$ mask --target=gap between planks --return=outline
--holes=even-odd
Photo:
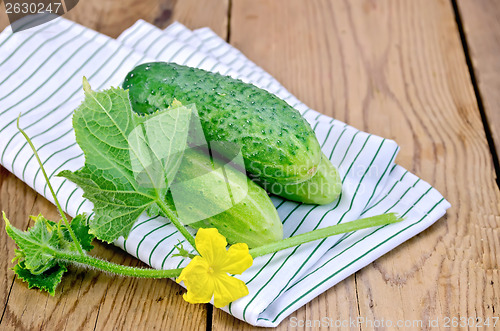
[[[488,119],[484,105],[483,100],[473,65],[466,34],[465,31],[462,18],[458,6],[457,0],[450,0],[452,5],[458,30],[464,53],[470,77],[471,83],[473,87],[477,103],[478,108],[483,125],[494,168],[496,176],[496,182],[498,187],[500,188],[500,165],[499,158]]]

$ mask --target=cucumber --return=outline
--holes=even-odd
[[[150,113],[169,107],[175,99],[186,105],[194,102],[198,111],[205,136],[208,141],[228,141],[240,146],[245,162],[246,171],[269,183],[293,184],[308,180],[315,174],[321,159],[321,152],[319,144],[311,127],[298,111],[276,96],[255,86],[230,77],[173,63],[156,62],[139,65],[126,76],[122,87],[129,90],[133,110],[140,114]]]
[[[321,162],[315,175],[310,179],[301,183],[284,185],[277,183],[268,183],[260,181],[259,184],[265,188],[268,191],[276,195],[292,200],[309,204],[317,204],[321,205],[328,204],[336,200],[341,193],[342,183],[337,170],[332,164],[328,158],[323,154]]]
[[[220,233],[226,237],[229,243],[245,243],[251,248],[283,239],[283,229],[279,216],[266,191],[248,178],[245,173],[239,171],[215,157],[211,157],[206,151],[190,148],[185,151],[179,169],[167,195],[167,203],[175,211],[182,222],[194,228],[217,228]]]

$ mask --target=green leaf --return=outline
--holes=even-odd
[[[87,251],[91,251],[94,247],[92,244],[92,242],[95,237],[94,235],[89,233],[89,229],[88,218],[86,214],[80,214],[71,220],[70,226],[73,230],[82,248]],[[72,242],[72,239],[68,230],[63,225],[63,231],[65,239],[73,245],[73,250],[77,251]]]
[[[13,268],[16,275],[22,280],[28,283],[28,287],[31,288],[35,287],[48,292],[50,295],[54,296],[56,288],[61,281],[63,275],[67,270],[66,266],[62,264],[58,263],[53,267],[47,270],[40,274],[34,274],[26,268],[24,261],[19,261]]]
[[[60,225],[45,218],[41,215],[31,217],[34,221],[34,225],[26,231],[20,230],[12,226],[6,217],[5,213],[2,214],[6,223],[6,232],[15,242],[19,248],[15,252],[15,256],[13,262],[18,261],[13,269],[17,276],[28,283],[29,288],[36,287],[46,291],[53,295],[57,286],[61,281],[63,275],[67,270],[66,263],[57,259],[56,256],[59,252],[79,252],[69,232],[65,225]],[[84,249],[89,250],[93,248],[91,242],[94,237],[88,233],[87,216],[83,214],[75,217],[71,223],[71,227],[74,231],[78,240]]]
[[[182,154],[186,146],[191,112],[190,108],[182,107],[161,111],[141,117],[132,112],[128,92],[122,89],[113,88],[99,92],[92,91],[84,79],[85,100],[74,113],[73,124],[77,142],[85,155],[85,166],[75,172],[63,171],[58,175],[73,181],[85,191],[84,196],[94,204],[94,216],[90,223],[90,232],[103,241],[111,242],[122,236],[127,237],[134,222],[145,211],[157,210],[155,204],[160,201],[164,201],[169,184],[173,179],[180,163]]]
[[[25,267],[30,270],[32,274],[40,274],[53,267],[57,264],[54,255],[60,244],[60,239],[58,234],[50,228],[53,227],[42,217],[38,217],[35,221],[34,226],[25,232],[22,231],[12,226],[6,217],[5,213],[2,214],[6,223],[6,232],[16,243],[21,250],[16,253],[16,257],[24,257]]]

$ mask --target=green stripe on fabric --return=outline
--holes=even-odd
[[[184,261],[185,263],[185,258],[181,259],[181,260],[176,267],[176,268],[180,268],[180,266],[181,266]],[[191,254],[193,254],[193,251],[190,251]]]
[[[363,174],[357,186],[354,194],[351,200],[351,202],[348,210],[349,212],[352,208],[355,198],[359,192],[359,188],[365,177],[379,153],[386,140],[387,139],[382,139],[382,141],[377,150],[374,157],[373,158],[369,164],[366,170]],[[344,181],[347,175],[350,171],[360,154],[361,153],[358,153],[353,161],[350,166],[344,177]],[[328,213],[332,212],[335,208],[331,208],[333,209],[328,210],[321,218],[318,223],[318,225],[321,224],[321,223]],[[363,150],[366,145],[369,139],[369,138],[373,136],[370,134],[365,141],[362,148]],[[336,223],[338,224],[340,223],[345,215],[345,212],[342,218]],[[374,190],[378,189],[376,185],[373,189]]]
[[[260,288],[255,295],[253,295],[249,302],[246,305],[243,311],[243,320],[247,322],[246,317],[246,313],[247,309],[253,301],[261,292],[271,281],[274,277],[294,254],[298,249],[301,245],[295,247],[291,253],[287,256],[283,262],[270,278],[269,277],[266,283],[261,287]]]
[[[182,65],[186,65],[186,64],[194,55],[198,55],[200,48],[204,45],[202,44],[201,44],[193,50],[192,51],[190,55],[183,61]]]
[[[299,207],[305,205],[301,202],[296,202],[290,201],[295,204],[297,205],[288,213],[288,214],[283,220],[282,222],[284,225],[289,218]]]
[[[28,95],[14,105],[10,107],[6,110],[4,112],[8,111],[9,110],[18,105],[30,97],[37,91],[47,83],[65,64],[70,60],[72,56],[71,56],[52,74],[40,85],[33,91]],[[1,130],[0,128],[0,133],[17,120],[17,118],[11,121],[5,125]],[[4,158],[7,148],[5,148],[2,154],[0,161],[0,163],[4,164]],[[77,53],[80,49],[84,48],[87,44],[88,43],[83,43],[73,54],[73,55]],[[28,111],[21,114],[21,118],[28,114],[28,113],[37,108],[33,108]],[[11,138],[9,142],[10,143],[16,135],[20,133],[16,132]],[[56,90],[51,96],[55,94],[58,90]],[[47,97],[43,103],[47,101],[48,99]]]
[[[131,233],[139,227],[146,223],[147,223],[159,217],[159,215],[156,216],[148,218],[145,220],[138,223],[135,223],[131,229],[129,233],[129,234]],[[124,249],[127,251],[130,251],[126,249],[126,246],[127,240],[125,237],[123,244]]]
[[[325,145],[330,135],[332,130],[334,127],[334,125],[331,125],[322,143],[320,147],[322,149]],[[319,123],[320,122],[316,122],[316,124],[313,130],[315,130],[315,129]]]
[[[348,210],[344,212],[344,213],[340,219],[337,224],[341,223],[341,222],[345,216],[351,209],[360,185],[363,180],[365,176],[368,172],[371,166],[377,157],[380,150],[385,140],[383,140],[378,149],[370,164],[370,165],[365,172],[358,185],[356,192],[351,201],[351,204]],[[289,280],[285,286],[285,289],[292,280],[302,269],[306,262],[308,262],[315,252],[322,244],[323,242],[327,240],[327,238],[324,238],[315,248],[311,253],[306,259],[300,267],[295,273]],[[316,225],[313,230],[316,230],[320,225],[323,219],[323,217]],[[378,182],[374,188],[373,190],[374,192],[377,188],[379,182]],[[392,158],[389,162],[389,164],[392,163]],[[281,290],[280,295],[282,292]]]
[[[119,47],[101,64],[102,65],[87,78],[91,81],[94,76],[101,72],[102,68],[118,53],[118,51],[123,48]],[[31,137],[31,141],[35,141],[37,137],[41,136],[48,132],[72,115],[72,112],[65,116],[59,121],[55,123],[47,129],[38,134]],[[61,103],[54,108],[51,112],[51,115],[59,109],[79,92],[81,88],[78,88],[67,98]],[[33,154],[27,161],[23,170],[22,175],[23,181],[25,181],[25,172],[28,164],[34,156]],[[12,162],[12,169],[14,169],[14,165],[17,159],[19,152],[17,152]],[[39,122],[35,122],[23,129],[26,130],[30,128],[30,127]],[[36,149],[39,151],[45,147],[46,143]],[[100,51],[100,49],[93,54],[88,58],[90,59],[94,57],[96,53]],[[28,144],[24,142],[24,145],[19,149],[21,150]],[[40,103],[33,108],[39,107],[39,106],[44,103]],[[69,80],[68,80],[61,85],[65,85]],[[69,132],[73,131],[71,128]],[[106,82],[110,79],[108,78]],[[100,89],[103,84],[101,84]],[[46,118],[44,116],[42,119]]]
[[[344,182],[351,169],[361,153],[362,153],[368,141],[372,137],[369,135],[356,155],[342,179],[342,182]],[[328,213],[336,209],[339,205],[342,200],[343,196],[343,191],[341,191],[336,203],[333,207],[323,214],[320,220],[315,227],[319,226],[322,221]],[[309,210],[296,227],[290,236],[293,236],[299,229],[305,220],[313,210],[319,207],[319,205],[315,205]],[[339,165],[339,167],[341,166],[353,143],[356,136],[359,131],[353,136],[349,144]],[[369,169],[372,163],[371,162],[370,166],[366,168]],[[358,187],[362,180],[362,178],[358,186]],[[376,156],[379,153],[377,152]]]
[[[42,32],[50,26],[55,24],[53,23],[52,23],[37,32],[32,34],[16,47],[14,51],[9,54],[0,64],[0,66],[3,66],[5,62],[6,62],[16,54],[22,47],[25,44],[39,33]],[[38,46],[39,47],[43,46],[46,42],[56,39],[60,36],[66,33],[69,30],[63,30],[58,34],[48,39]],[[1,85],[15,72],[11,72],[9,75],[0,82],[0,86]],[[34,52],[30,54],[30,55],[25,61],[32,57],[35,53]],[[24,65],[24,61],[21,65],[21,66]]]
[[[269,265],[273,259],[276,254],[277,256],[277,252],[274,252],[271,256],[265,263],[254,275],[251,279],[246,282],[247,285],[251,283],[254,279],[256,279],[261,272],[264,271],[268,264]],[[229,313],[232,314],[232,301],[228,306]]]
[[[185,44],[184,45],[180,45],[182,46],[176,50],[173,54],[169,54],[168,57],[169,61],[173,60],[181,51],[187,47],[189,46]],[[167,50],[170,44],[168,44],[158,53],[157,57],[164,53],[163,52]],[[167,57],[167,55],[165,55],[163,56]]]
[[[346,268],[353,264],[376,249],[401,233],[419,223],[433,211],[440,203],[444,201],[444,198],[443,198],[438,202],[418,221],[399,231],[385,240],[381,242],[374,247],[363,254],[332,274],[328,277],[319,283],[302,295],[293,301],[282,310],[279,314],[275,316],[275,319],[271,322],[275,322],[285,311],[304,297],[336,275],[342,271]]]
[[[371,167],[371,166],[377,157],[380,150],[385,141],[383,139],[379,147],[370,164],[362,177],[359,182],[349,208],[348,210],[344,212],[337,224],[339,224],[351,209],[357,194],[359,190],[359,187]],[[301,271],[304,266],[312,257],[316,251],[328,238],[321,239],[321,241],[309,255],[288,281],[284,288],[286,288],[296,275]],[[322,219],[317,223],[313,230],[316,230],[320,225],[322,221],[326,214],[324,214]],[[378,182],[373,190],[375,191],[377,188]],[[282,290],[278,296],[282,293]],[[391,160],[389,163],[393,162]]]
[[[31,74],[18,85],[15,87],[8,93],[0,98],[0,102],[6,98],[16,91],[31,79],[45,64],[61,50],[73,42],[79,39],[80,36],[84,34],[85,30],[83,30],[73,38],[67,40],[63,43],[57,48],[47,57],[45,59]],[[23,99],[17,103],[11,106],[5,110],[0,113],[2,115],[12,108],[16,106],[21,102],[25,100]],[[40,45],[33,51],[36,53],[46,44],[47,40]],[[65,34],[73,29],[73,26],[68,29],[63,31],[61,35]],[[24,64],[19,65],[13,72],[17,72]],[[80,47],[80,48],[86,45],[84,42]],[[31,94],[37,91],[38,90],[34,90]],[[52,78],[52,74],[48,79]],[[95,38],[97,37],[97,33],[94,37]],[[58,72],[57,69],[54,74]]]
[[[77,215],[81,213],[79,212],[81,208],[87,200],[86,199],[82,199],[82,200],[79,205],[76,212],[76,216]],[[95,214],[94,213],[93,211],[91,215]],[[75,190],[76,191],[78,188]],[[72,194],[74,193],[73,191]],[[68,200],[69,202],[69,199]]]
[[[383,198],[379,200],[373,205],[363,211],[362,215],[369,211],[370,210],[375,207],[386,199],[391,194],[393,190],[397,185],[397,184],[401,183],[403,178],[408,174],[408,171],[405,171],[404,173],[398,181],[396,181],[388,192]]]
[[[147,54],[148,54],[150,50],[160,39],[164,37],[165,36],[161,33],[145,48],[144,53]]]
[[[129,56],[125,56],[122,60],[116,67],[112,74],[108,76],[108,78],[100,85],[98,89],[102,88],[116,73],[128,57]],[[65,208],[66,212],[68,209],[68,204],[72,195],[80,188],[76,187],[71,193],[66,201]],[[86,199],[85,200],[84,198],[77,209],[76,214],[79,214],[79,212],[84,203],[85,203]],[[145,55],[144,55],[134,64],[136,65],[144,59]],[[58,190],[62,188],[62,186],[67,182],[66,178],[62,183]],[[62,165],[54,171],[49,178],[50,179],[55,173]],[[131,51],[127,54],[129,55],[133,53],[133,50],[129,50]],[[101,70],[103,66],[101,66],[96,73],[100,71]],[[45,184],[44,191],[45,191],[47,184]],[[78,156],[76,157],[79,157],[83,155],[83,153]],[[70,160],[68,160],[63,163],[64,164]],[[122,49],[121,45],[119,48]]]
[[[138,24],[137,24],[132,31],[131,31],[122,39],[119,41],[123,44],[126,44],[126,41],[129,39],[139,31],[142,25]]]
[[[339,142],[344,134],[347,130],[347,124],[345,124],[342,131],[336,141],[330,153],[330,156],[328,157],[331,161],[334,152]],[[340,167],[340,164],[339,165]]]
[[[130,46],[132,49],[136,49],[139,44],[143,41],[144,41],[144,34],[141,34],[140,38],[136,38],[138,39],[134,42],[134,44]],[[136,30],[139,31],[140,31],[143,26],[144,25],[140,25],[138,29]]]
[[[128,54],[128,55],[124,57],[118,66],[113,70],[112,74],[108,76],[108,78],[97,88],[101,89],[114,75],[125,61],[128,57],[133,51],[131,50]],[[119,51],[123,47],[119,46],[115,51],[90,77],[92,77],[99,73],[102,69],[113,57],[115,53]],[[70,161],[76,158],[83,156],[83,153],[65,161],[54,170],[49,177],[49,179],[65,164]],[[73,97],[80,89],[78,88],[62,103],[58,105],[56,109],[59,109],[62,105]],[[25,171],[27,166],[29,162],[33,157],[32,155],[29,160],[26,164],[23,170],[23,181],[25,181],[24,176],[25,178]],[[53,125],[50,129],[46,130],[37,136],[50,131],[53,128],[57,125]],[[39,175],[39,171],[38,170],[34,178],[34,183],[35,183],[38,173]],[[46,194],[47,184],[45,184],[44,189],[44,195]],[[64,120],[68,117],[72,115],[72,112],[62,119]],[[99,49],[91,56],[93,57],[100,49]],[[19,150],[15,157],[16,158],[18,157],[17,156],[21,150]],[[63,186],[65,181],[61,185],[58,190]],[[63,137],[64,135],[57,138],[59,139]],[[137,63],[141,61],[143,59],[141,58]],[[65,83],[71,79],[71,77],[65,82]],[[76,189],[71,193],[73,194],[76,190]],[[40,104],[37,106],[33,108],[37,108]],[[77,73],[75,72],[72,77]],[[66,211],[67,209],[67,203],[66,205]],[[45,115],[44,118],[46,117]],[[34,184],[33,185],[34,188]]]
[[[66,146],[60,149],[53,153],[43,161],[42,165],[45,166],[45,165],[53,156],[62,152],[76,145],[77,144],[76,142],[74,143]],[[35,187],[36,178],[41,170],[41,166],[40,168],[39,166],[35,174],[32,187]],[[46,192],[44,189],[44,196],[46,196]]]
[[[26,39],[31,39],[33,36],[34,35],[48,28],[57,23],[57,21],[53,21],[52,23],[46,25],[31,36]],[[14,33],[11,32],[0,44],[0,48],[14,36]],[[43,21],[43,18],[36,20],[33,22],[29,22],[25,24],[20,27],[21,29],[26,26],[37,21]],[[13,56],[17,49],[16,50],[8,56],[5,60],[0,63],[0,65],[3,65],[5,61],[6,61],[12,56]],[[24,43],[29,40],[26,40],[18,46],[18,48],[24,44]]]
[[[201,68],[202,64],[208,59],[211,57],[208,56],[204,56],[201,60],[196,66],[197,68]],[[213,70],[213,67],[212,68]]]
[[[251,71],[246,75],[249,79],[254,73],[260,75],[264,73],[264,71],[258,67],[242,54],[242,53],[226,44],[223,40],[219,41],[211,47],[205,45],[207,50],[213,54],[215,58],[229,66],[231,64],[226,62],[222,59],[230,50],[235,50],[236,52],[237,59],[240,59],[244,64],[234,72],[240,73],[244,69],[250,66],[255,67],[254,69],[250,69]],[[220,55],[216,55],[215,52],[211,52],[212,50],[220,48],[227,46],[227,50]],[[217,35],[213,35],[201,42],[204,44],[209,40],[218,37]],[[257,71],[256,69],[260,69],[259,71],[262,71],[262,73]]]

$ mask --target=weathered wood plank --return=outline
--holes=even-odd
[[[31,189],[4,168],[0,166],[0,211],[5,211],[9,220],[13,226],[25,229],[28,225],[28,216],[30,215],[37,196]],[[11,259],[13,258],[15,246],[13,241],[9,238],[4,230],[4,222],[2,217],[1,223],[0,240],[0,245],[2,252],[0,260],[0,286],[2,315],[0,315],[0,325],[3,324],[4,313],[14,280],[14,275],[10,268],[12,268]]]
[[[65,278],[53,297],[35,290],[29,290],[24,282],[14,278],[10,261],[14,254],[14,242],[8,239],[4,231],[0,231],[0,245],[4,248],[0,264],[0,290],[3,294],[2,308],[6,308],[0,325],[1,329],[29,330],[33,329],[48,330],[62,329],[81,330],[135,329],[140,330],[160,329],[169,330],[206,330],[207,312],[205,305],[189,305],[182,298],[182,287],[169,280],[151,280],[114,277],[94,271],[72,270]],[[208,25],[222,37],[226,37],[227,27],[227,1],[212,0],[194,1],[116,1],[97,0],[82,2],[65,17],[114,37],[118,35],[140,18],[164,27],[175,19],[191,28]],[[41,213],[50,218],[57,219],[57,211],[55,207],[16,178],[5,169],[0,167],[0,209],[6,211],[13,225],[23,228],[28,227],[28,215]],[[108,260],[126,265],[145,266],[116,247],[97,243],[92,253]],[[4,28],[8,23],[3,11],[0,16],[0,29]]]
[[[316,319],[326,316],[338,320],[348,320],[357,316],[370,320],[420,320],[428,324],[431,319],[439,318],[443,329],[443,317],[498,317],[499,298],[500,232],[500,194],[495,184],[491,158],[470,79],[450,1],[368,1],[232,0],[231,43],[240,49],[251,59],[275,76],[293,93],[311,107],[366,131],[397,140],[402,149],[396,161],[435,186],[453,205],[446,216],[429,229],[357,273],[341,283],[298,311],[299,318]],[[216,309],[213,318],[214,330],[251,329]],[[290,320],[285,320],[278,329],[287,329]],[[373,329],[369,324],[361,329]]]
[[[2,1],[0,1],[0,31],[4,31],[2,30],[9,25],[9,21],[7,16],[6,11],[5,3]]]
[[[495,145],[497,154],[500,155],[500,96],[498,92],[500,91],[500,63],[499,59],[500,49],[500,2],[492,0],[471,1],[473,0],[459,0],[457,3],[465,32],[470,55],[484,108]]]

